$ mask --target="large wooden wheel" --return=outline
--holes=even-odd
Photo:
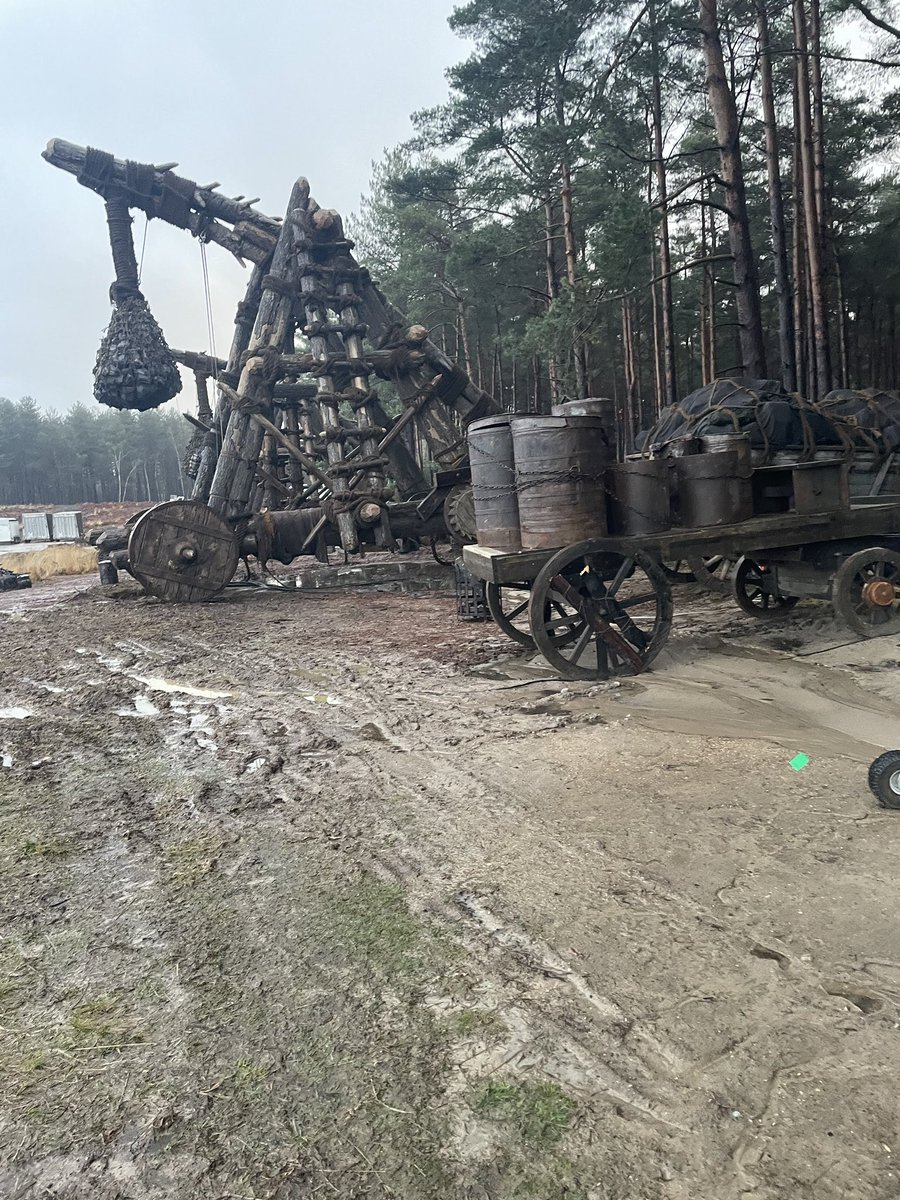
[[[744,612],[753,617],[764,620],[784,615],[797,604],[797,598],[780,594],[775,588],[775,576],[766,568],[747,556],[742,556],[738,561],[732,580],[733,594],[735,601]]]
[[[873,547],[853,554],[842,563],[835,574],[832,586],[832,604],[838,618],[852,630],[865,637],[900,633],[900,553],[886,547]]]
[[[238,562],[238,542],[233,530],[217,513],[199,501],[180,500],[163,503],[149,510],[138,519],[130,535],[128,549],[131,572],[149,593],[173,602],[200,602],[210,600],[223,589],[233,576]]]
[[[533,584],[529,609],[533,638],[543,657],[566,679],[599,679],[640,673],[650,664],[667,640],[672,620],[672,591],[658,563],[641,554],[629,558],[616,553],[595,553],[589,540],[561,550],[546,563]],[[565,624],[566,630],[577,629],[577,636],[560,639],[556,633]]]

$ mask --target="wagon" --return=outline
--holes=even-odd
[[[859,505],[823,514],[786,513],[757,517],[734,524],[692,529],[675,528],[656,534],[595,538],[552,550],[527,550],[509,554],[480,544],[463,548],[465,568],[486,584],[487,603],[498,626],[518,643],[535,647],[563,678],[595,680],[639,673],[649,666],[665,644],[672,624],[674,596],[662,563],[698,555],[723,554],[738,560],[733,581],[734,600],[749,614],[766,620],[786,612],[802,597],[829,599],[838,618],[861,638],[900,632],[900,503]]]

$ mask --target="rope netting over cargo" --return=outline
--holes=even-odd
[[[874,389],[832,391],[816,403],[788,391],[776,380],[720,379],[696,390],[675,405],[663,409],[655,426],[637,436],[638,449],[645,453],[664,453],[666,448],[682,439],[729,433],[747,434],[752,446],[768,455],[783,451],[796,451],[801,461],[815,456],[817,448],[844,448],[850,456],[855,450],[867,450],[883,456],[900,447],[900,394]]]

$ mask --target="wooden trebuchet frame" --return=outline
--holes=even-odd
[[[452,536],[442,516],[449,496],[468,483],[465,428],[471,420],[499,411],[499,405],[445,356],[422,326],[414,325],[388,300],[354,256],[339,213],[317,205],[304,178],[294,183],[284,218],[267,217],[242,197],[223,196],[217,184],[202,186],[174,172],[175,164],[140,164],[54,138],[43,153],[46,160],[106,197],[113,188],[120,208],[135,208],[224,248],[252,268],[226,360],[191,351],[172,351],[172,358],[195,374],[198,404],[186,466],[194,482],[192,502],[209,508],[228,524],[240,546],[286,561],[296,553],[324,554],[335,543],[351,554],[368,545],[394,547],[395,539],[460,538],[455,520]],[[158,523],[140,545],[163,557],[172,550]],[[168,568],[153,562],[144,575],[166,581]],[[179,598],[202,589],[180,587]],[[112,550],[124,564],[124,546]],[[179,511],[179,522],[196,518]],[[468,509],[453,502],[454,514]]]

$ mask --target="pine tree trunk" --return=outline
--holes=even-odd
[[[847,307],[844,294],[843,281],[843,273],[840,255],[837,245],[834,245],[834,253],[836,296],[838,309],[837,320],[841,377],[840,386],[845,389],[849,387],[850,374]]]
[[[664,404],[663,396],[664,394],[661,349],[660,326],[660,306],[657,279],[657,266],[655,248],[655,238],[651,220],[650,241],[650,275],[651,281],[651,302],[654,393],[654,413],[657,417]],[[652,212],[653,182],[653,172],[651,167],[647,181],[647,200],[648,212]],[[650,157],[654,157],[651,136]]]
[[[820,219],[818,207],[811,99],[810,71],[806,16],[803,0],[793,0],[793,21],[798,85],[797,89],[801,150],[805,228],[815,370],[809,381],[810,398],[817,399],[827,393],[831,386],[830,344]]]
[[[699,15],[707,73],[706,83],[719,146],[728,218],[729,238],[733,261],[736,305],[743,372],[754,378],[762,378],[767,374],[761,314],[757,266],[752,244],[747,211],[738,119],[734,96],[727,82],[718,22],[717,0],[699,0]]]
[[[799,112],[799,64],[795,56],[793,67],[793,137],[792,160],[792,207],[793,229],[792,256],[794,333],[796,374],[796,389],[802,396],[809,395],[808,378],[806,364],[806,328],[807,296],[805,282],[806,255],[805,242],[802,157]]]
[[[768,0],[757,0],[757,20],[759,39],[761,99],[764,127],[775,282],[779,319],[779,344],[782,382],[789,391],[794,391],[797,385],[794,337],[793,304],[790,283],[782,185],[779,157],[779,150],[767,8]]]
[[[560,198],[562,214],[562,230],[567,283],[572,290],[574,305],[577,281],[577,249],[573,208],[571,168],[565,148],[560,160]],[[572,345],[577,393],[580,398],[587,395],[587,377],[585,352],[582,340],[575,331]],[[555,69],[555,106],[558,132],[561,137],[567,126],[563,91],[565,84],[563,72],[557,62]],[[577,318],[577,304],[574,310]]]
[[[708,291],[707,295],[709,324],[707,340],[709,357],[708,370],[708,380],[712,381],[716,379],[718,367],[717,344],[718,340],[716,284],[714,263],[705,264]],[[710,208],[709,213],[710,245],[710,253],[714,256],[718,254],[718,236],[714,209]]]
[[[545,222],[544,226],[545,248],[545,263],[547,287],[547,308],[558,297],[558,282],[554,238],[554,212],[552,199],[548,196],[544,198],[544,206]],[[561,390],[558,367],[555,356],[551,353],[548,357],[548,370],[551,405],[559,402]]]
[[[677,362],[675,342],[667,184],[667,171],[665,159],[662,120],[662,107],[658,36],[654,2],[650,0],[648,7],[648,22],[650,31],[652,72],[651,89],[652,154],[656,184],[656,205],[659,211],[659,273],[662,277],[660,283],[660,307],[662,342],[662,375],[664,404],[677,404]]]
[[[702,270],[701,279],[698,330],[699,334],[700,378],[703,385],[709,382],[708,372],[708,341],[709,335],[708,290],[707,263]],[[704,203],[705,197],[705,185],[701,180],[700,195],[701,242],[700,247],[701,258],[706,259],[709,255],[707,232],[707,209]]]

